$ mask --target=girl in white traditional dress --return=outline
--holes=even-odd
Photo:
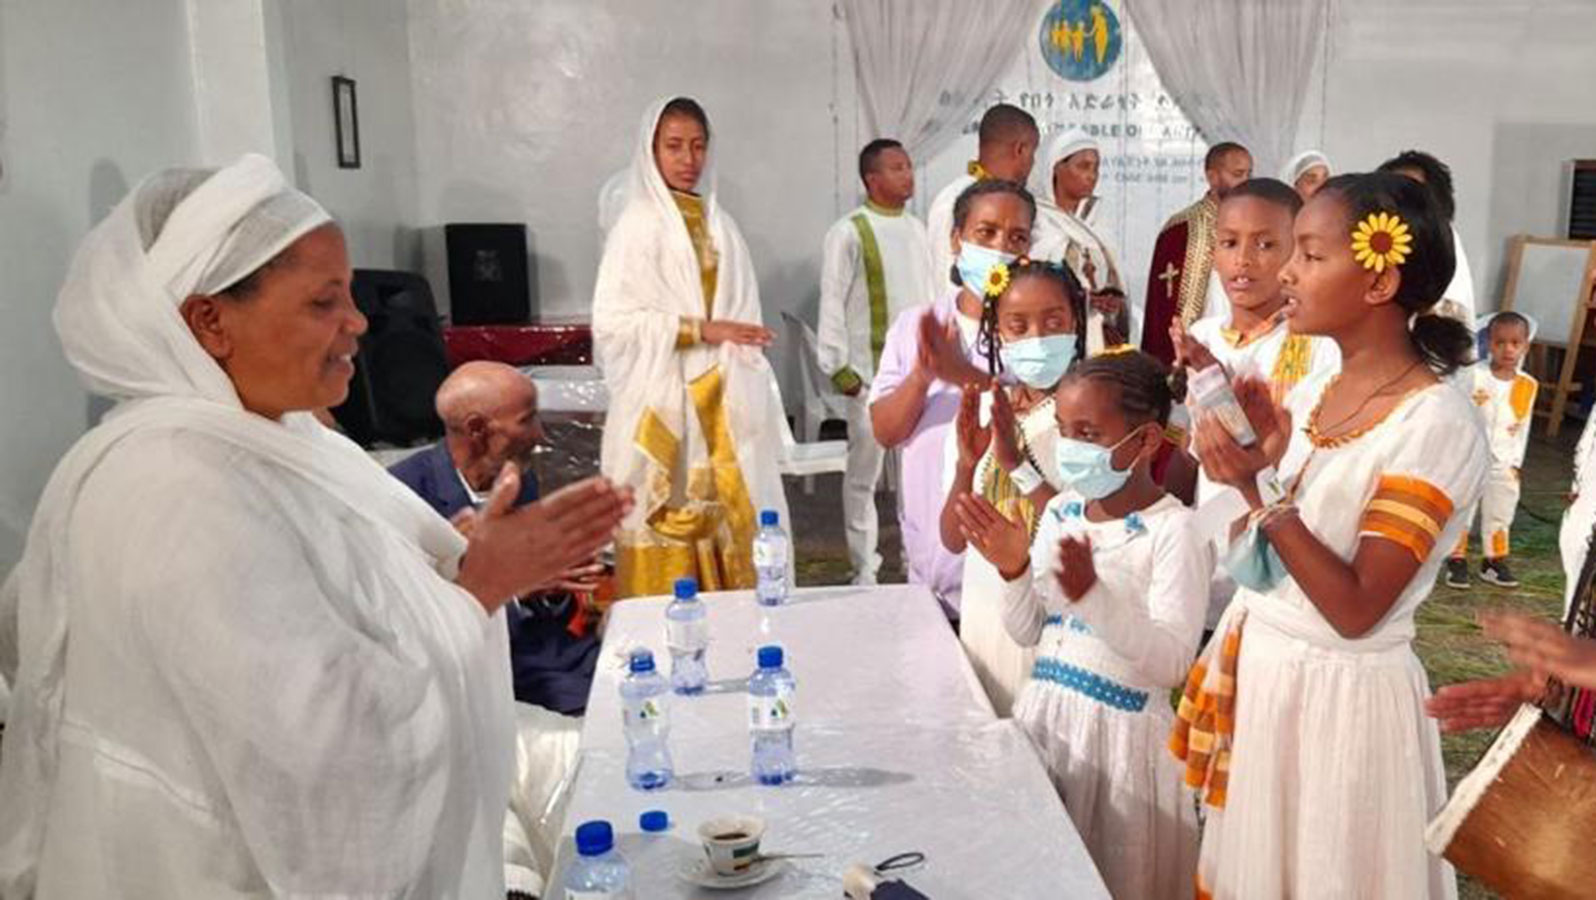
[[[965,389],[955,430],[957,461],[941,519],[943,543],[952,552],[963,552],[966,543],[955,513],[955,501],[966,494],[978,494],[1028,535],[1034,532],[1040,511],[1058,492],[1057,473],[1050,464],[1057,436],[1052,392],[1084,347],[1085,293],[1067,268],[1024,258],[996,267],[986,287],[979,343],[986,353],[991,374],[1004,373],[1003,380],[988,391]],[[1016,695],[1031,672],[1033,651],[1014,642],[1002,624],[1002,580],[990,562],[978,554],[965,554],[960,629],[961,643],[998,716],[1008,717]]]
[[[1054,395],[1059,440],[1054,468],[1066,489],[1046,506],[1034,541],[981,497],[960,498],[956,514],[971,543],[1004,578],[1004,621],[1015,642],[1038,650],[1033,676],[1015,704],[1015,718],[1033,742],[1113,897],[1190,898],[1197,855],[1196,812],[1164,747],[1173,719],[1168,692],[1181,684],[1200,641],[1212,562],[1208,548],[1191,524],[1192,512],[1154,482],[1151,471],[1173,400],[1167,367],[1151,356],[1128,349],[1093,358],[1072,368]]]
[[[1204,416],[1196,427],[1199,455],[1209,478],[1240,490],[1251,508],[1224,560],[1241,588],[1189,680],[1170,747],[1187,765],[1187,782],[1202,788],[1207,814],[1199,871],[1199,897],[1449,898],[1457,894],[1453,871],[1424,848],[1424,827],[1446,798],[1437,726],[1424,717],[1428,680],[1411,647],[1415,613],[1466,523],[1463,515],[1479,498],[1488,465],[1487,443],[1465,396],[1440,381],[1471,356],[1472,338],[1459,323],[1430,313],[1451,278],[1454,263],[1447,223],[1421,185],[1398,175],[1370,174],[1334,177],[1309,202],[1295,221],[1295,254],[1282,273],[1292,331],[1330,336],[1341,347],[1343,373],[1304,385],[1278,408],[1261,380],[1241,380],[1234,387],[1258,440],[1243,449],[1217,419]]]

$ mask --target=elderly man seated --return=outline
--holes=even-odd
[[[538,896],[544,887],[539,873],[549,871],[557,822],[545,820],[550,798],[575,758],[583,712],[600,651],[596,630],[579,597],[593,588],[598,567],[587,567],[569,573],[558,591],[520,598],[506,606],[518,722],[517,775],[505,831],[506,881],[512,896]],[[544,439],[537,415],[537,393],[534,384],[516,369],[500,363],[478,361],[463,364],[447,378],[436,393],[436,408],[445,428],[444,440],[395,464],[389,471],[469,536],[479,508],[487,499],[495,478],[508,461],[522,471],[519,505],[537,500],[539,487],[530,465],[532,451]]]

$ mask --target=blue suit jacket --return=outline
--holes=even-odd
[[[512,672],[516,699],[572,716],[583,713],[600,652],[599,640],[591,634],[580,637],[571,634],[567,627],[578,608],[575,599],[566,594],[550,594],[509,604],[505,608],[509,631]],[[440,442],[394,464],[389,471],[447,519],[472,505],[444,442]],[[533,473],[524,473],[517,507],[539,498],[539,485]]]

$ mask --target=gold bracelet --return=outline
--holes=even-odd
[[[702,342],[702,324],[700,320],[693,318],[682,317],[679,321],[676,343],[676,349],[682,349],[698,345]]]

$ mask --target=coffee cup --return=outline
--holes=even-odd
[[[765,829],[765,821],[759,817],[746,815],[730,815],[710,819],[699,826],[698,833],[711,868],[719,876],[734,876],[744,873],[758,860],[760,845]]]

